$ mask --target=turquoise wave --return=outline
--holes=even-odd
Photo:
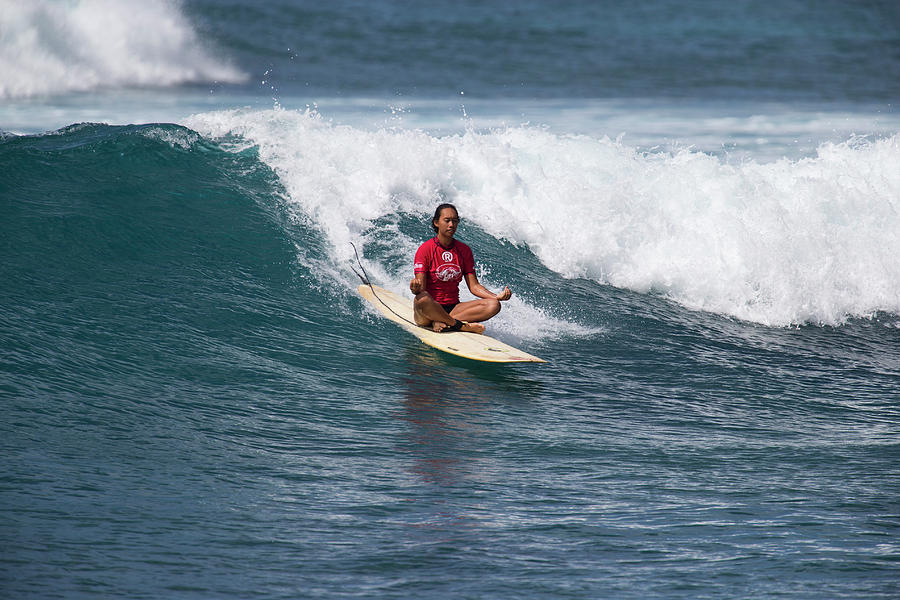
[[[9,384],[19,394],[58,382],[59,389],[94,389],[93,393],[124,397],[135,378],[144,379],[143,387],[191,379],[193,371],[222,374],[249,369],[243,362],[247,343],[264,351],[254,362],[266,361],[290,345],[281,344],[305,319],[298,310],[297,281],[307,276],[283,230],[283,213],[269,200],[277,195],[277,181],[250,153],[235,155],[203,141],[187,129],[171,125],[115,127],[84,124],[43,136],[12,138],[0,144],[0,162],[11,167],[4,182],[1,232],[7,246],[0,272],[5,282],[3,295],[4,347],[17,349]],[[323,301],[301,300],[315,312]]]

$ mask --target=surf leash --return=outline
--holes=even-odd
[[[368,285],[374,297],[391,312],[399,318],[408,323],[416,327],[421,327],[421,326],[399,314],[395,311],[386,303],[381,299],[375,291],[373,284],[372,284],[364,267],[361,262],[357,249],[353,242],[349,242],[352,247],[353,247],[357,262],[362,272],[362,274],[356,270],[351,261],[350,266],[351,270],[359,277],[363,284]]]
[[[350,266],[351,270],[359,277],[363,284],[373,287],[364,268],[362,264],[356,247],[353,242],[349,242],[355,253],[357,262],[362,272],[365,276],[361,274],[356,270],[351,261]]]

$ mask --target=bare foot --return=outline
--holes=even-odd
[[[485,326],[479,323],[473,323],[463,322],[462,331],[474,333],[479,334],[483,334],[485,330]]]
[[[485,326],[478,323],[471,323],[463,321],[459,321],[462,325],[460,331],[479,334],[483,334],[485,330]],[[432,329],[436,332],[441,333],[451,326],[439,321],[434,321],[432,324]]]

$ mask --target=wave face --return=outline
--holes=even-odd
[[[849,317],[869,317],[879,312],[900,313],[900,268],[894,259],[900,251],[900,220],[895,199],[900,196],[900,138],[821,145],[815,158],[760,164],[749,160],[736,166],[697,151],[641,152],[608,138],[553,134],[530,127],[435,137],[416,131],[392,130],[368,131],[330,124],[316,114],[277,110],[257,112],[228,111],[197,115],[186,122],[191,128],[216,139],[234,135],[244,144],[258,147],[260,159],[276,172],[290,199],[323,232],[338,260],[346,257],[351,240],[376,237],[371,224],[386,215],[403,212],[425,216],[438,201],[453,201],[467,220],[494,238],[529,249],[545,267],[566,278],[583,278],[637,292],[663,295],[687,307],[767,325],[839,324]],[[423,232],[407,235],[400,231],[397,256],[411,255]]]
[[[242,82],[247,78],[241,71],[218,58],[203,43],[175,3],[158,0],[139,2],[121,2],[114,0],[76,0],[65,2],[35,0],[28,2],[4,1],[0,7],[0,23],[4,24],[0,38],[0,98],[20,98],[130,86],[152,87],[201,82]]]

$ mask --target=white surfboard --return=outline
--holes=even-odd
[[[396,323],[428,345],[445,352],[473,360],[501,363],[528,362],[543,363],[547,361],[522,351],[486,335],[464,332],[438,333],[429,328],[420,327],[414,324],[412,299],[403,297],[378,286],[360,285],[358,289],[359,293],[385,316]]]

